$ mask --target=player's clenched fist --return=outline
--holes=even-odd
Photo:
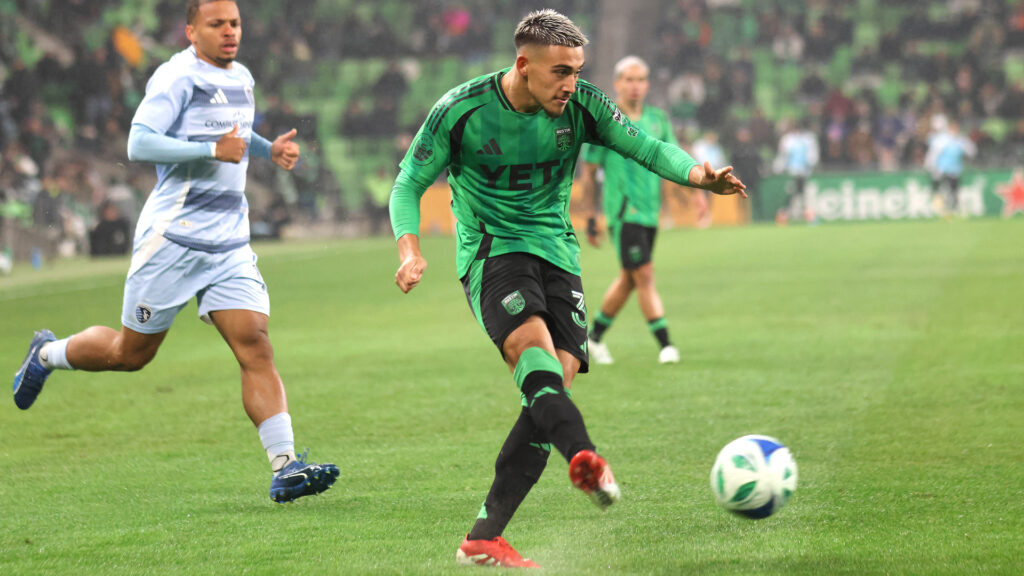
[[[417,286],[422,278],[423,273],[427,267],[427,262],[422,256],[416,255],[407,257],[403,260],[396,274],[396,283],[403,292],[407,293]]]
[[[239,128],[237,123],[230,132],[224,135],[217,141],[215,149],[215,157],[218,161],[234,163],[236,164],[241,162],[247,147],[245,140],[237,136]]]
[[[279,135],[274,141],[271,146],[271,158],[273,162],[282,168],[288,170],[293,169],[298,160],[300,153],[300,146],[292,140],[297,134],[297,130],[293,128],[292,130],[284,134]]]

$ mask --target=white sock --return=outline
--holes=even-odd
[[[276,473],[291,461],[295,460],[294,441],[290,415],[286,412],[281,412],[263,421],[258,427],[258,432],[262,443],[272,467],[272,471]]]
[[[39,360],[45,368],[50,369],[75,370],[67,361],[66,351],[70,337],[47,343],[40,348],[39,355]]]

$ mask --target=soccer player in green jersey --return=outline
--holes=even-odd
[[[587,38],[568,18],[550,9],[527,14],[515,30],[516,61],[512,67],[477,78],[449,91],[432,109],[400,166],[389,205],[400,261],[395,283],[406,294],[418,285],[428,264],[419,249],[419,202],[427,188],[447,167],[457,225],[457,269],[470,306],[479,323],[498,348],[521,392],[522,409],[497,458],[494,481],[475,523],[456,553],[459,563],[535,567],[500,537],[507,523],[544,470],[552,445],[569,463],[569,479],[603,508],[619,499],[620,491],[605,460],[595,452],[582,418],[567,392],[576,373],[587,371],[587,313],[580,276],[579,245],[569,219],[570,190],[577,157],[584,141],[609,146],[669,179],[722,194],[743,193],[744,186],[727,168],[715,170],[708,164],[700,167],[686,152],[651,137],[638,128],[598,89],[579,78]]]
[[[589,336],[590,357],[598,364],[611,364],[614,360],[602,338],[634,290],[649,328],[660,346],[659,363],[677,363],[680,358],[679,351],[671,344],[663,305],[655,284],[652,253],[660,215],[662,178],[635,161],[605,147],[588,145],[583,152],[584,161],[581,180],[584,202],[587,207],[595,207],[597,171],[602,167],[604,174],[602,206],[610,239],[618,254],[621,270],[606,291]],[[670,120],[664,111],[644,103],[649,89],[649,68],[643,60],[635,56],[628,56],[616,63],[614,87],[617,95],[617,106],[633,125],[655,138],[674,146],[678,145]],[[588,218],[587,232],[588,240],[594,247],[601,245],[594,215]]]

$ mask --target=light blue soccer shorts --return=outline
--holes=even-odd
[[[270,307],[268,291],[257,266],[257,256],[248,245],[227,252],[213,253],[188,248],[160,237],[141,243],[133,253],[131,266],[125,284],[121,324],[135,331],[146,334],[155,334],[169,329],[177,313],[195,296],[197,300],[199,317],[210,324],[209,313],[213,311],[241,309],[255,311],[269,316]]]

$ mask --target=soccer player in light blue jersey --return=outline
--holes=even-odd
[[[780,210],[776,217],[778,223],[782,224],[788,221],[790,217],[797,217],[802,210],[805,221],[812,223],[816,217],[806,204],[805,190],[808,179],[819,161],[819,148],[817,136],[809,129],[807,119],[800,119],[781,137],[773,167],[776,172],[787,174],[790,178],[788,189],[788,205],[786,209]]]
[[[279,503],[327,490],[340,474],[336,465],[308,463],[295,454],[293,433],[283,384],[276,369],[268,333],[269,296],[249,243],[248,205],[244,193],[249,156],[268,158],[283,169],[292,170],[300,156],[294,129],[271,142],[254,133],[254,81],[248,69],[235,61],[241,38],[241,18],[235,0],[187,0],[187,36],[192,44],[155,70],[133,120],[128,142],[128,159],[156,163],[158,182],[140,214],[124,295],[120,331],[97,325],[59,341],[48,329],[36,332],[24,362],[14,378],[14,400],[21,410],[31,407],[52,370],[137,371],[153,359],[178,312],[195,296],[201,318],[217,328],[240,364],[244,408],[257,429],[273,470],[270,497]]]
[[[965,158],[973,158],[977,152],[975,144],[968,138],[961,134],[959,123],[953,120],[939,122],[946,126],[930,137],[928,148],[924,161],[924,165],[931,175],[933,200],[939,213],[948,211],[951,215],[957,213],[960,181],[964,168]],[[945,190],[946,200],[942,201],[942,191]]]

